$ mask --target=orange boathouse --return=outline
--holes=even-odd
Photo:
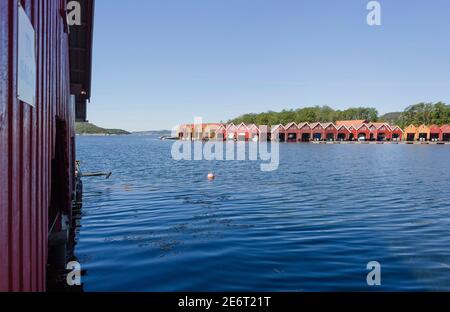
[[[444,126],[433,125],[429,126],[425,125],[421,125],[418,127],[414,125],[410,125],[405,129],[404,134],[404,140],[408,142],[412,142],[417,141],[425,142],[429,141],[434,142],[450,142],[450,125],[442,125]]]

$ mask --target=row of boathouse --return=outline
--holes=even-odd
[[[311,123],[306,122],[298,124],[294,122],[284,125],[281,124],[274,126],[259,125],[242,123],[238,125],[232,123],[228,124],[213,123],[203,124],[187,124],[179,126],[176,131],[178,139],[185,140],[203,140],[258,141],[263,140],[283,142],[310,142],[333,141],[389,141],[396,142],[405,141],[410,142],[419,141],[450,142],[450,125],[439,126],[435,125],[428,126],[422,125],[418,127],[411,125],[404,129],[397,126],[382,122],[369,122],[365,120],[345,120],[336,122],[322,123],[319,122]]]

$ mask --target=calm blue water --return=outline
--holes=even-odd
[[[76,254],[87,275],[83,277],[86,291],[327,291],[340,290],[383,291],[450,290],[450,146],[284,144],[280,146],[281,159],[279,170],[272,172],[260,172],[258,162],[241,162],[173,161],[170,157],[171,142],[158,140],[151,137],[78,137],[78,152],[84,171],[114,171],[110,180],[99,178],[84,178],[84,207]],[[367,286],[366,279],[368,261],[378,261],[381,265],[382,286],[377,288]],[[208,182],[205,175],[212,170],[218,175],[216,181]]]

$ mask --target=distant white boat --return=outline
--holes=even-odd
[[[163,136],[158,139],[163,140],[178,140],[179,138],[177,137]]]

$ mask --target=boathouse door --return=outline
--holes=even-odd
[[[428,136],[427,133],[419,133],[419,140],[422,141],[426,141],[428,140]]]
[[[313,139],[316,141],[320,141],[322,138],[322,134],[320,133],[314,133],[313,135]]]
[[[69,135],[66,121],[56,116],[55,151],[55,156],[52,160],[51,165],[51,204],[49,208],[49,232],[60,231],[60,220],[62,214],[67,214],[70,218],[71,214],[71,194],[72,196],[71,185],[70,170],[67,168],[73,168],[72,164],[70,164],[69,149]]]
[[[334,139],[334,134],[332,133],[327,133],[327,141],[333,141]]]
[[[288,136],[287,141],[290,142],[297,142],[297,134],[295,133],[289,133]]]
[[[439,141],[439,137],[440,137],[439,133],[431,133],[430,136],[430,140],[433,141]]]
[[[302,136],[301,140],[304,142],[309,142],[311,137],[310,133],[303,133]]]
[[[358,136],[358,140],[361,141],[365,141],[366,139],[366,134],[364,133],[359,133]]]

